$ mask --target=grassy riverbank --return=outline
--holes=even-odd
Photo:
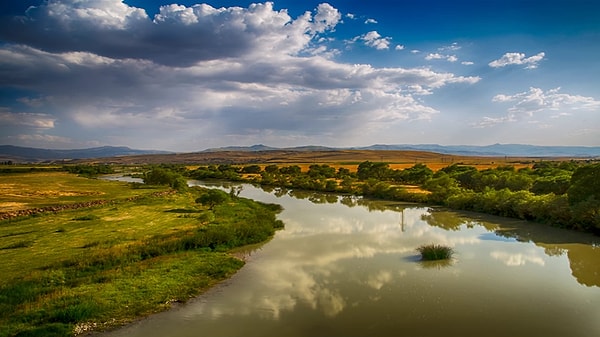
[[[230,248],[266,241],[282,224],[274,218],[279,207],[257,203],[247,199],[232,197],[210,210],[194,201],[206,191],[196,188],[174,194],[163,187],[134,188],[127,183],[92,180],[58,172],[42,173],[0,175],[0,185],[12,191],[13,197],[3,194],[0,203],[14,203],[12,207],[29,209],[59,205],[81,205],[75,209],[62,208],[55,212],[45,211],[0,221],[0,276],[0,336],[69,336],[93,328],[97,330],[125,323],[138,317],[169,308],[173,303],[183,302],[231,275],[244,263],[227,253]]]

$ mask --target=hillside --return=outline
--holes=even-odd
[[[0,159],[5,161],[9,160],[17,162],[36,162],[49,161],[96,158],[151,154],[163,154],[170,153],[165,151],[145,150],[137,150],[122,146],[122,147],[105,146],[101,147],[82,149],[59,150],[51,149],[44,149],[6,145],[0,145]]]
[[[468,164],[483,163],[495,164],[504,163],[530,162],[538,160],[565,159],[583,159],[600,157],[600,147],[564,147],[498,144],[487,146],[455,146],[427,145],[376,145],[360,148],[333,148],[318,146],[307,146],[288,148],[276,148],[260,144],[246,147],[240,146],[208,149],[200,152],[178,153],[149,150],[138,150],[125,147],[113,147],[109,146],[85,149],[65,150],[57,150],[30,148],[7,145],[0,146],[0,161],[27,162],[59,162],[57,161],[116,163],[124,164],[165,163],[205,164],[294,163],[355,163],[366,160],[375,161],[383,161],[396,164],[437,163],[444,166],[459,162]]]

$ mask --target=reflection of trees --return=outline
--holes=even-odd
[[[561,256],[565,254],[566,252],[566,250],[557,246],[554,246],[550,247],[544,247],[544,251],[546,255],[551,256]]]
[[[349,195],[342,195],[340,199],[340,203],[348,207],[353,207],[357,205],[357,200],[358,200],[355,196]]]
[[[444,211],[440,209],[429,208],[428,213],[421,215],[421,220],[425,221],[431,226],[437,227],[441,228],[445,230],[458,231],[462,225],[466,225],[469,227],[473,227],[472,220],[464,218],[453,212]]]
[[[323,193],[311,191],[301,190],[289,190],[289,192],[285,190],[288,195],[295,198],[303,200],[308,200],[313,203],[318,204],[331,204],[339,202],[339,195],[334,193]]]
[[[365,198],[357,200],[357,205],[359,205],[367,208],[369,212],[378,211],[383,211],[387,210],[394,209],[397,203],[394,203],[387,201],[380,200],[364,199]]]
[[[583,245],[580,244],[574,245],[568,248],[567,256],[568,256],[572,273],[579,283],[588,286],[596,286],[600,287],[600,247],[591,247],[588,245]]]
[[[500,223],[502,228],[495,233],[499,235],[515,238],[519,241],[527,242],[530,241],[536,245],[543,248],[545,253],[550,256],[567,255],[573,276],[580,284],[588,286],[600,286],[600,247],[597,246],[599,239],[591,234],[577,232],[524,221],[506,221],[511,224],[508,229],[504,223]]]
[[[567,255],[573,276],[580,284],[588,286],[600,286],[600,250],[598,246],[599,238],[590,234],[577,232],[525,221],[493,217],[493,221],[482,221],[489,216],[483,215],[477,215],[480,219],[475,223],[471,217],[462,217],[460,213],[447,211],[441,208],[431,208],[428,213],[421,216],[422,220],[426,221],[429,225],[452,231],[458,231],[463,224],[470,228],[476,225],[484,226],[487,230],[492,231],[498,236],[515,239],[521,242],[532,242],[538,246],[544,248],[544,253],[549,256]]]
[[[290,191],[285,188],[279,187],[274,189],[273,194],[278,198],[280,198],[286,195],[288,195],[289,192]]]

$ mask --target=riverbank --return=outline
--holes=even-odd
[[[93,180],[57,172],[24,177],[16,174],[0,177],[0,183],[8,184],[7,179],[23,186],[32,181],[40,184],[23,189],[31,192],[30,202],[51,191],[71,191],[52,201],[60,206],[50,212],[39,212],[0,221],[0,274],[4,275],[0,283],[0,336],[70,336],[80,333],[119,326],[150,314],[171,308],[173,304],[185,302],[232,275],[244,265],[243,261],[229,253],[230,248],[266,241],[283,225],[276,217],[279,207],[230,196],[222,204],[209,208],[195,202],[206,190],[194,187],[178,194],[164,187],[135,188],[128,183]],[[77,195],[107,202],[78,203]],[[54,178],[61,180],[61,189],[52,183]]]

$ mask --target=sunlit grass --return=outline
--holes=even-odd
[[[97,206],[42,214],[0,221],[0,337],[20,335],[35,336],[71,336],[76,329],[86,326],[102,327],[126,322],[136,317],[169,308],[172,302],[183,302],[233,273],[243,265],[242,261],[228,254],[229,248],[267,240],[281,224],[275,217],[276,208],[241,198],[220,205],[211,210],[194,203],[202,189],[191,189],[187,192],[164,195],[150,195],[162,189],[146,190],[133,190],[126,184],[81,178],[58,175],[64,190],[77,192],[79,188],[86,191],[93,191],[96,196],[113,195],[113,202]],[[12,177],[21,184],[27,185],[24,181],[34,182],[52,190],[59,187],[52,179],[57,175],[43,173],[41,176]],[[36,187],[28,186],[23,189],[33,194]],[[56,202],[67,202],[59,197]]]
[[[153,188],[156,192],[156,187],[149,189],[134,189],[128,188],[128,183],[116,181],[102,181],[95,179],[90,179],[63,172],[35,172],[31,173],[20,173],[0,174],[0,209],[10,211],[42,207],[97,200],[109,200],[122,199],[152,192]]]

